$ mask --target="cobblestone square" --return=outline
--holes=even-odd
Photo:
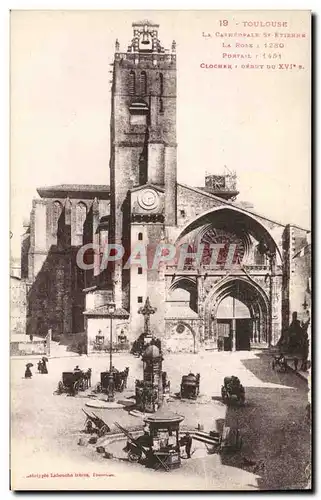
[[[171,393],[178,392],[182,375],[192,371],[201,373],[200,396],[196,402],[172,398],[168,403],[169,408],[185,417],[184,424],[195,428],[200,423],[206,431],[212,430],[224,421],[227,426],[240,428],[243,436],[243,446],[241,452],[230,456],[212,455],[198,457],[197,453],[189,460],[184,460],[181,468],[170,473],[149,471],[140,465],[114,460],[107,460],[97,453],[95,445],[78,446],[79,437],[88,437],[81,433],[85,420],[82,410],[89,399],[82,393],[75,397],[53,394],[61,377],[62,371],[72,370],[77,363],[82,369],[91,367],[93,371],[92,387],[99,381],[100,373],[108,367],[108,356],[92,356],[66,357],[50,359],[48,365],[49,375],[39,375],[36,370],[36,360],[32,360],[33,379],[24,379],[25,359],[13,359],[11,364],[12,378],[12,459],[15,463],[13,485],[22,488],[28,486],[27,474],[51,474],[55,476],[37,480],[39,489],[50,489],[58,486],[64,489],[75,489],[88,488],[88,477],[95,478],[90,483],[91,489],[161,489],[165,480],[167,489],[211,489],[264,490],[305,488],[307,484],[307,465],[310,461],[309,428],[305,421],[305,410],[308,400],[308,384],[291,371],[284,374],[272,371],[270,356],[260,351],[229,353],[210,352],[198,355],[167,355],[162,366],[171,380]],[[239,377],[246,390],[246,403],[244,407],[231,406],[227,408],[220,400],[220,390],[224,376],[235,375]],[[142,376],[142,360],[127,354],[114,355],[114,364],[119,370],[129,366],[128,395],[134,392],[135,379]],[[95,413],[102,417],[113,430],[115,421],[127,426],[142,425],[142,420],[130,415],[124,410],[96,409]],[[74,474],[72,478],[60,478],[59,474]],[[75,480],[75,474],[85,474]]]

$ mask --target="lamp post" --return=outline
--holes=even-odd
[[[113,316],[115,312],[115,304],[111,302],[108,306],[108,311],[110,318],[110,361],[109,372],[108,393],[108,402],[113,402],[114,400],[114,378],[112,368],[112,338],[113,340],[112,331],[112,324]]]

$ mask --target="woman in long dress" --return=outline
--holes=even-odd
[[[48,370],[47,367],[46,362],[43,358],[42,363],[42,374],[48,374]]]

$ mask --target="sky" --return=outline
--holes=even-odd
[[[59,184],[109,184],[111,73],[115,42],[117,37],[122,51],[126,51],[132,36],[131,22],[146,18],[160,24],[159,37],[164,47],[169,49],[174,38],[177,43],[177,111],[178,181],[195,186],[204,186],[205,172],[221,173],[225,165],[237,174],[239,195],[237,199],[251,202],[257,212],[282,223],[293,223],[306,228],[310,228],[310,103],[309,38],[287,38],[282,40],[284,47],[279,50],[267,50],[260,38],[260,54],[270,52],[281,53],[282,62],[303,64],[306,69],[299,71],[244,70],[240,69],[226,70],[202,69],[199,65],[221,63],[224,39],[214,36],[217,31],[223,32],[218,20],[227,18],[233,23],[254,19],[288,21],[288,32],[309,33],[308,13],[299,12],[240,13],[176,11],[16,11],[11,13],[11,138],[10,156],[11,170],[11,206],[12,256],[19,256],[23,220],[29,218],[33,197],[37,196],[36,187]],[[247,53],[252,51],[232,49],[233,53]],[[212,37],[204,37],[203,33],[211,33]]]

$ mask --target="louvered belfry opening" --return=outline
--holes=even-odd
[[[134,71],[130,71],[129,78],[129,94],[131,95],[135,95],[136,91],[136,76]]]
[[[147,76],[145,71],[142,71],[140,75],[140,89],[141,95],[146,95],[147,93]]]

